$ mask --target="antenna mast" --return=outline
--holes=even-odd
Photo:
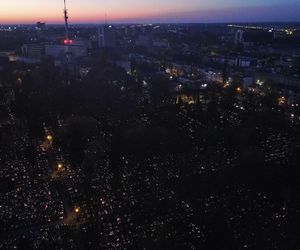
[[[65,29],[65,38],[64,42],[65,44],[69,44],[70,43],[69,36],[69,26],[68,21],[69,17],[68,16],[68,12],[66,2],[66,0],[64,0],[64,13]]]

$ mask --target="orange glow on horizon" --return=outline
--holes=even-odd
[[[81,7],[83,5],[75,2],[68,6],[69,15],[70,19],[70,23],[103,23],[105,19],[105,13],[107,13],[108,22],[114,22],[139,19],[144,19],[153,18],[166,15],[166,13],[171,13],[175,11],[176,5],[172,6],[163,5],[158,8],[155,6],[145,6],[145,4],[138,5],[134,7],[120,4],[113,7],[113,11],[112,11],[100,5],[98,9],[93,5]],[[0,24],[33,24],[39,21],[50,23],[63,23],[63,6],[58,3],[56,4],[46,3],[41,5],[41,2],[35,6],[28,4],[24,4],[21,9],[18,5],[16,8],[12,2],[2,4],[0,11]],[[45,12],[41,11],[41,8],[46,10]],[[31,0],[30,2],[34,2],[36,0]]]
[[[48,23],[59,23],[63,24],[64,22],[63,17],[51,16],[39,16],[33,17],[33,15],[18,15],[17,17],[9,16],[3,16],[3,14],[0,18],[0,24],[33,24],[37,22],[38,21],[40,21]],[[106,20],[105,19],[102,15],[71,15],[70,13],[70,23],[102,23]],[[124,21],[132,19],[144,19],[151,18],[153,17],[148,14],[150,13],[144,15],[140,12],[135,14],[131,12],[131,15],[124,15],[124,13],[119,15],[117,14],[108,16],[108,22],[113,22]]]

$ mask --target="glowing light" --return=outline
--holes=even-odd
[[[226,88],[230,86],[230,85],[231,84],[227,83],[225,84],[224,84],[223,88]]]
[[[64,40],[64,44],[68,45],[66,44],[72,44],[73,42],[73,40],[66,39]]]
[[[288,29],[286,29],[285,32],[287,35],[293,35],[294,30]]]
[[[258,80],[256,82],[257,85],[262,86],[264,83],[264,81]]]
[[[48,141],[51,142],[53,141],[53,136],[52,135],[48,135],[47,138]]]
[[[278,104],[279,106],[283,106],[286,102],[286,98],[283,96],[281,97],[279,97],[278,100]]]
[[[19,77],[17,80],[18,85],[19,84],[22,84],[22,78]]]
[[[59,163],[57,166],[59,171],[60,170],[63,168],[63,164]]]
[[[78,207],[76,207],[74,211],[76,212],[74,213],[79,213],[80,212],[80,208]]]
[[[242,89],[239,87],[237,87],[236,90],[239,94],[240,93],[242,92]]]

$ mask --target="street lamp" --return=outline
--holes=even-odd
[[[53,141],[53,136],[51,135],[47,135],[47,139],[50,143],[51,142]]]
[[[59,163],[57,167],[58,167],[58,170],[61,170],[63,168],[63,164]]]

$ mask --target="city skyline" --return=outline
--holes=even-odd
[[[300,197],[297,192],[300,188],[300,25],[300,0],[290,0],[185,0],[112,0],[108,1],[94,0],[2,0],[0,11],[0,250],[54,250],[145,249],[149,250],[222,249],[300,249],[299,225]]]
[[[269,0],[248,2],[237,0],[223,1],[225,0],[219,0],[211,2],[191,0],[187,3],[181,0],[173,1],[169,0],[162,2],[156,0],[152,1],[123,0],[121,4],[117,1],[102,2],[98,0],[91,0],[87,3],[81,0],[68,1],[68,7],[70,14],[70,23],[100,23],[104,21],[106,12],[109,23],[178,23],[180,22],[185,23],[192,22],[197,23],[206,22],[210,23],[217,22],[293,22],[300,21],[299,14],[300,8],[300,4],[293,0],[287,1],[278,0],[274,1]],[[0,11],[0,24],[23,24],[33,23],[39,20],[49,23],[62,23],[62,0],[57,0],[47,3],[36,0],[30,0],[25,3],[20,0],[10,0],[12,1],[2,3]]]

